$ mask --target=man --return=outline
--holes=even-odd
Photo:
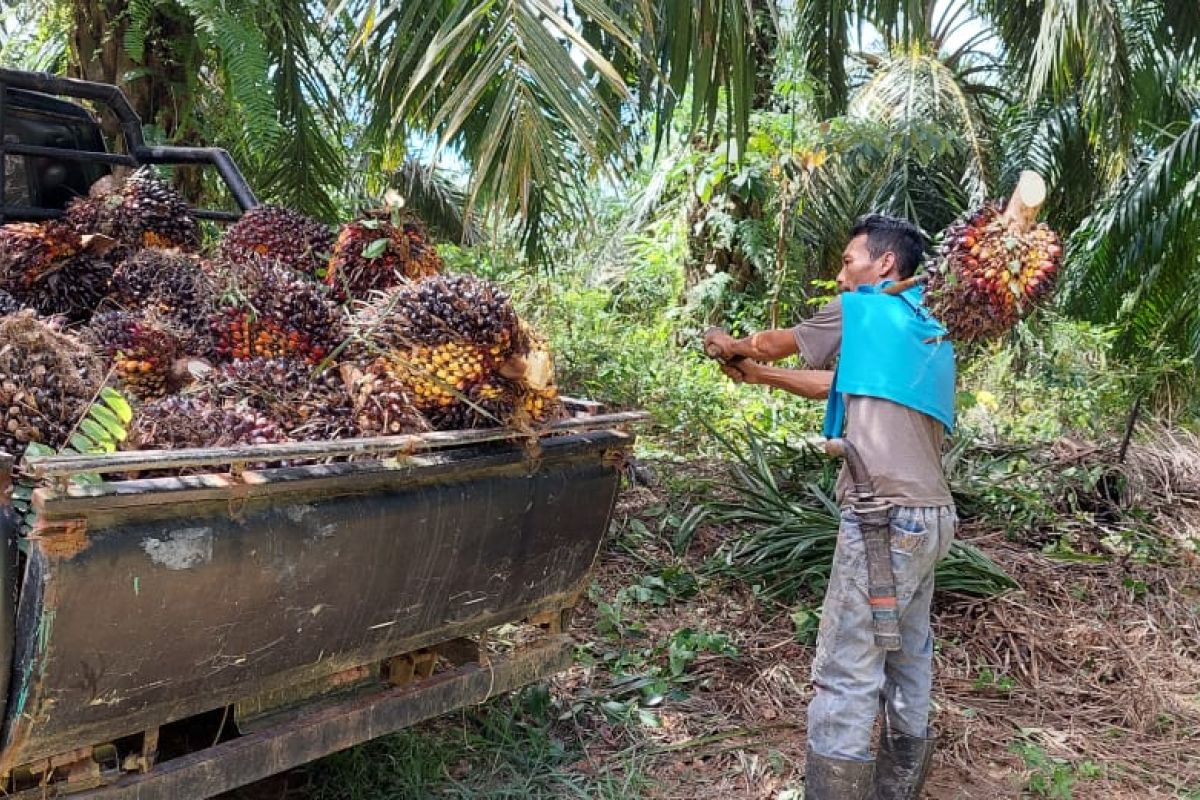
[[[953,423],[954,364],[944,329],[929,316],[916,287],[894,296],[880,289],[911,276],[921,261],[924,247],[922,234],[909,222],[873,214],[858,221],[844,250],[838,282],[843,294],[793,329],[762,331],[740,341],[719,330],[706,335],[706,349],[727,361],[723,371],[736,381],[773,387],[812,399],[828,398],[825,436],[845,436],[859,451],[872,477],[878,499],[890,503],[890,543],[901,635],[901,649],[887,652],[876,645],[873,634],[864,544],[857,518],[845,500],[851,481],[843,467],[836,492],[843,509],[834,562],[824,602],[813,670],[815,696],[808,711],[808,752],[805,789],[808,800],[914,800],[919,797],[932,755],[933,740],[928,728],[933,650],[929,618],[936,562],[947,553],[958,521],[941,465],[942,442]],[[878,762],[872,761],[871,735],[878,711],[883,710]],[[805,369],[786,369],[767,364],[800,353]]]

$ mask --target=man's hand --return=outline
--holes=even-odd
[[[765,365],[747,358],[737,362],[737,368],[741,374],[741,382],[752,385],[765,383]]]
[[[722,372],[736,383],[759,384],[764,382],[764,365],[748,359],[743,358],[733,362],[720,364]]]
[[[725,361],[735,356],[734,348],[737,340],[720,328],[713,327],[706,331],[703,342],[705,353],[710,357]]]

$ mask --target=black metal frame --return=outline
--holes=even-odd
[[[197,218],[231,222],[259,203],[240,170],[227,151],[220,148],[146,145],[141,121],[121,89],[113,85],[61,77],[44,73],[36,73],[0,68],[0,166],[8,155],[42,157],[136,167],[148,164],[180,165],[189,164],[214,166],[242,212],[233,212],[199,209],[192,210]],[[119,122],[127,154],[5,143],[6,102],[9,88],[97,102],[110,109]],[[6,195],[6,177],[4,169],[0,168],[0,224],[10,216],[26,219],[54,218],[62,215],[59,210],[8,205]]]

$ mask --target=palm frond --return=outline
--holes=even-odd
[[[834,466],[809,447],[799,448],[768,439],[762,432],[749,428],[737,438],[716,437],[732,458],[734,497],[706,502],[706,521],[735,527],[743,532],[723,549],[723,571],[761,588],[765,596],[788,601],[802,595],[818,595],[827,585],[838,538],[840,514],[832,495]],[[947,558],[938,564],[935,580],[939,590],[984,597],[993,596],[1016,586],[1016,582],[975,547],[955,541]]]
[[[846,61],[848,53],[851,9],[841,0],[801,0],[797,3],[795,29],[797,34],[793,46],[798,52],[806,54],[807,71],[818,89],[816,96],[818,111],[823,117],[840,115],[846,111],[849,95]]]
[[[234,112],[240,116],[246,139],[261,151],[275,147],[286,133],[278,118],[274,101],[275,93],[270,79],[272,66],[267,38],[259,23],[254,4],[246,0],[179,0],[180,4],[192,17],[197,31],[218,54],[222,66],[221,79],[228,102]]]
[[[471,217],[465,215],[465,192],[455,184],[444,170],[409,159],[393,174],[392,183],[405,199],[405,208],[413,210],[439,237],[466,246],[478,244],[483,237]]]
[[[670,128],[669,122],[678,103],[691,92],[691,128],[696,131],[703,121],[711,129],[719,111],[723,91],[728,120],[737,141],[744,145],[749,135],[749,117],[754,104],[757,76],[764,65],[758,62],[760,48],[756,46],[759,19],[753,0],[657,0],[650,23],[654,26],[649,32],[654,45],[652,56],[656,60],[661,78],[657,94],[657,131],[660,144]],[[777,17],[773,0],[762,4],[770,7],[765,23],[773,26]]]
[[[375,100],[369,134],[376,144],[395,139],[397,134],[414,127],[437,132],[440,149],[458,147],[473,169],[464,200],[466,214],[487,203],[495,228],[514,215],[530,220],[534,205],[562,196],[559,187],[581,188],[591,175],[612,165],[612,159],[622,152],[627,133],[611,95],[627,102],[630,90],[610,61],[580,34],[575,25],[549,0],[514,0],[477,3],[458,0],[429,4],[395,1],[370,9],[359,26],[361,70]],[[631,34],[601,0],[589,0],[575,8],[620,41],[632,41]]]
[[[1197,332],[1185,328],[1195,317],[1172,312],[1172,306],[1183,302],[1200,278],[1196,241],[1200,232],[1200,121],[1194,121],[1145,159],[1112,189],[1100,206],[1069,239],[1062,299],[1067,310],[1089,319],[1122,319],[1134,325],[1137,335],[1126,339],[1126,348],[1160,339],[1193,340]],[[1151,336],[1152,323],[1167,326]]]
[[[883,60],[870,79],[856,94],[850,110],[852,115],[879,121],[901,130],[910,130],[919,125],[933,124],[956,133],[962,145],[963,167],[962,178],[970,203],[977,204],[988,196],[988,126],[983,108],[968,95],[953,72],[938,58],[912,46]]]

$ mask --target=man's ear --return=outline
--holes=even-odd
[[[883,278],[893,271],[896,265],[896,256],[894,252],[888,250],[879,258],[876,265],[877,273],[877,277]]]

